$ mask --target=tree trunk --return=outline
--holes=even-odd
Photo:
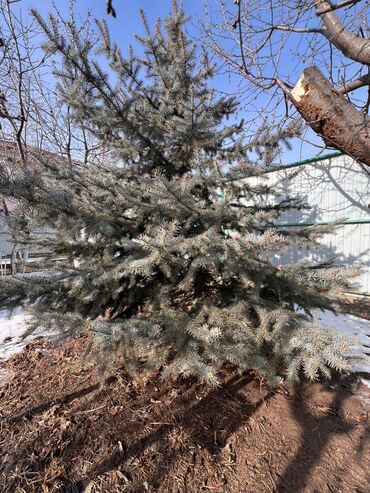
[[[370,119],[365,112],[358,111],[354,106],[345,96],[334,90],[318,68],[312,67],[304,70],[299,80],[288,96],[301,115],[314,131],[320,135],[328,146],[333,147],[349,155],[365,165],[370,166]]]

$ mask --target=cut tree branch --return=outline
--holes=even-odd
[[[328,146],[333,147],[352,157],[361,163],[370,166],[370,117],[363,112],[357,110],[351,102],[341,93],[333,89],[328,81],[317,67],[311,67],[304,70],[298,82],[289,94],[289,98],[304,119],[316,133],[320,135]]]

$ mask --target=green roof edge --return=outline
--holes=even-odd
[[[279,228],[288,227],[302,227],[320,225],[329,225],[335,223],[335,220],[332,221],[323,221],[313,222],[291,223],[275,223],[274,222],[273,227]],[[344,225],[370,224],[370,220],[368,219],[355,219],[353,220],[349,220],[337,222],[337,224]]]
[[[334,152],[336,153],[325,154],[327,155],[315,157],[304,160],[291,163],[290,164],[277,166],[266,170],[266,173],[274,172],[277,171],[287,169],[317,162],[332,158],[337,157],[344,155],[344,153],[340,152]]]

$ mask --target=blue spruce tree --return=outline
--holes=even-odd
[[[235,121],[236,102],[234,98],[219,97],[211,85],[214,72],[205,52],[201,54],[185,34],[184,27],[187,19],[175,2],[173,11],[163,24],[159,20],[152,34],[143,13],[145,36],[136,38],[143,48],[141,57],[131,49],[127,58],[110,38],[107,25],[98,22],[102,43],[97,53],[89,38],[83,37],[74,22],[62,23],[52,15],[47,22],[34,13],[48,40],[45,48],[62,62],[57,72],[60,96],[72,107],[75,122],[110,151],[110,160],[104,164],[39,160],[43,172],[25,171],[15,178],[8,175],[5,168],[0,168],[0,192],[31,206],[39,223],[50,227],[54,234],[32,241],[50,253],[43,264],[43,275],[14,278],[0,283],[0,304],[8,309],[24,303],[34,310],[36,325],[59,327],[64,336],[72,336],[89,327],[92,335],[90,350],[104,367],[118,355],[130,371],[159,371],[164,375],[195,375],[212,384],[216,382],[218,372],[226,363],[237,371],[253,370],[270,382],[279,382],[282,378],[297,379],[301,373],[310,379],[346,368],[347,341],[333,331],[315,324],[309,317],[310,309],[331,307],[328,292],[348,287],[351,271],[330,265],[315,265],[305,262],[276,266],[272,260],[275,253],[287,248],[291,242],[312,246],[328,228],[311,228],[295,233],[274,229],[272,225],[284,210],[305,207],[299,199],[279,199],[275,188],[263,183],[262,173],[275,157],[276,142],[267,133],[247,144],[243,138],[243,123],[225,125],[225,118]],[[251,159],[250,149],[260,150],[260,158]],[[303,307],[305,314],[296,314],[295,307]],[[274,197],[274,204],[265,200],[267,196]]]

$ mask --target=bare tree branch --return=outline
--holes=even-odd
[[[325,29],[311,27],[313,28],[299,28],[283,25],[275,25],[270,27],[271,30],[277,30],[295,33],[304,34],[319,34],[326,35],[325,33]]]
[[[326,0],[313,0],[316,7],[317,16],[318,14],[326,28],[327,29],[323,33],[330,43],[331,43],[347,57],[357,62],[370,65],[370,40],[358,36],[350,32],[341,21],[333,10],[331,10],[331,4]],[[326,13],[322,13],[322,9],[326,11]]]
[[[322,15],[329,12],[343,8],[348,6],[352,6],[360,2],[362,0],[346,0],[338,4],[331,4],[331,1],[330,3],[330,7],[324,8],[317,11],[317,15]]]
[[[366,10],[367,0],[360,6],[361,0],[338,0],[337,4],[329,0],[315,0],[308,2],[287,2],[283,0],[254,0],[246,1],[218,0],[221,9],[216,13],[205,11],[206,27],[202,26],[209,46],[222,61],[223,73],[229,68],[239,80],[238,95],[245,105],[253,105],[250,121],[251,127],[266,117],[272,126],[290,123],[296,119],[296,108],[306,122],[323,140],[326,145],[346,152],[360,162],[369,164],[368,130],[369,126],[368,115],[370,108],[370,27]],[[292,82],[304,73],[294,88]],[[313,103],[314,111],[308,112],[309,102]],[[311,72],[317,69],[321,75],[314,77]],[[307,66],[317,67],[305,72]],[[308,80],[314,85],[310,91]],[[293,110],[287,102],[293,103]],[[346,124],[352,131],[346,131]],[[296,100],[297,91],[301,96]],[[367,92],[360,88],[369,88]]]
[[[341,94],[345,94],[368,85],[369,87],[370,83],[370,75],[369,73],[355,80],[348,83],[342,87],[337,89],[337,92]]]

